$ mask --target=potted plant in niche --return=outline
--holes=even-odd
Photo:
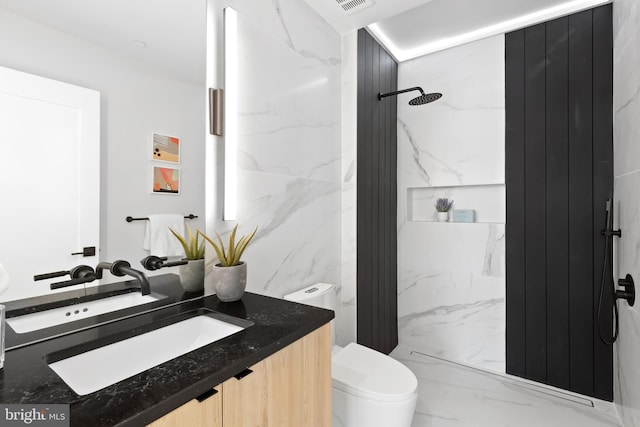
[[[449,200],[448,198],[438,198],[435,206],[436,208],[438,221],[445,222],[449,220],[449,212],[453,204],[453,200]]]
[[[197,228],[195,235],[187,223],[187,239],[169,227],[170,232],[180,241],[185,253],[185,258],[189,263],[179,266],[179,274],[182,287],[188,292],[195,292],[203,290],[204,286],[204,265],[205,241],[199,241],[199,236],[201,233]]]
[[[230,302],[239,300],[242,296],[246,287],[247,263],[240,261],[241,256],[257,232],[257,226],[252,234],[243,236],[236,241],[236,236],[238,225],[236,225],[230,234],[228,246],[225,248],[224,244],[220,236],[216,233],[218,244],[201,232],[200,233],[213,247],[220,261],[213,266],[212,275],[212,282],[213,290],[205,289],[205,294],[215,292],[219,299],[224,302]]]

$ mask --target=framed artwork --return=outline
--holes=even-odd
[[[177,164],[180,163],[180,137],[165,135],[158,133],[152,133],[152,145],[151,149],[152,153],[152,160],[173,163]]]
[[[176,195],[180,194],[180,169],[167,167],[152,166],[152,194],[171,194]]]

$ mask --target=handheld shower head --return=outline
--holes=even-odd
[[[391,92],[383,94],[379,93],[378,95],[378,99],[381,100],[385,97],[391,96],[395,96],[399,94],[418,90],[421,94],[421,95],[409,101],[409,105],[413,106],[426,104],[437,100],[442,97],[442,93],[431,93],[425,94],[421,87],[415,87],[407,89]]]

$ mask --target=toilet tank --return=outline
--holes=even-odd
[[[318,307],[335,311],[335,318],[338,318],[337,293],[336,285],[324,283],[317,283],[292,293],[285,295],[284,298],[286,300]],[[335,319],[331,321],[331,327],[332,345],[335,344],[336,332]]]
[[[336,289],[334,285],[325,283],[317,283],[295,292],[285,295],[283,299],[336,311]]]

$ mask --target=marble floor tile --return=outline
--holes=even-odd
[[[622,427],[612,403],[598,400],[515,377],[487,372],[417,353],[405,346],[399,346],[390,355],[408,366],[418,377],[419,397],[412,427],[497,427],[501,426],[520,427]]]

